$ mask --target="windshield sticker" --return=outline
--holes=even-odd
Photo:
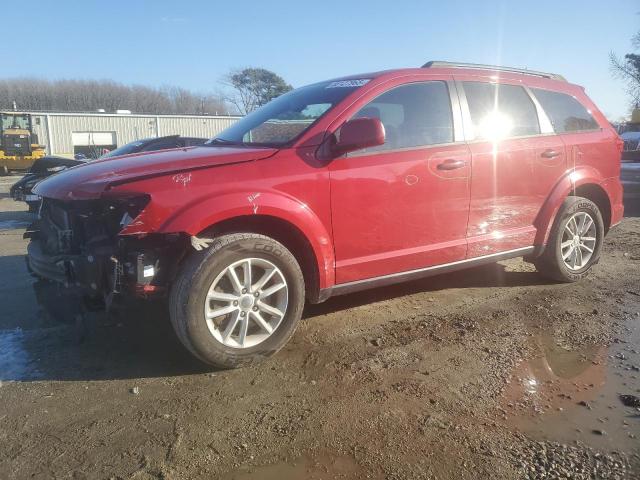
[[[344,88],[359,87],[364,85],[370,81],[370,79],[353,79],[355,80],[350,80],[338,81],[332,82],[324,88]]]

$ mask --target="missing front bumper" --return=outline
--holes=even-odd
[[[27,246],[27,267],[30,272],[38,277],[65,285],[85,289],[89,293],[97,294],[106,290],[108,286],[108,274],[105,259],[89,255],[48,255],[43,251],[41,243],[37,240],[32,240]]]
[[[147,247],[126,249],[100,254],[55,255],[47,254],[43,248],[43,240],[32,238],[27,248],[26,264],[28,269],[35,277],[54,282],[83,295],[102,300],[108,306],[118,297],[132,297],[153,298],[163,296],[166,292],[185,247],[178,243],[170,250]]]

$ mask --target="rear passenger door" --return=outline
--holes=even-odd
[[[332,160],[330,165],[332,221],[336,261],[336,282],[342,283],[416,269],[432,265],[464,260],[466,252],[466,229],[469,199],[470,155],[463,137],[457,138],[454,132],[454,116],[461,123],[459,106],[453,81],[434,80],[402,84],[389,88],[363,104],[352,117],[379,118],[384,125],[386,137],[384,145],[358,151]]]
[[[467,259],[527,247],[533,245],[536,231],[534,224],[537,215],[553,187],[566,168],[566,159],[564,145],[561,139],[552,133],[548,120],[526,87],[516,83],[499,83],[481,80],[477,77],[458,78],[457,83],[461,96],[466,135],[469,140],[472,162]]]

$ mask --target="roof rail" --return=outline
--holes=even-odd
[[[532,70],[501,66],[467,63],[440,61],[429,61],[422,66],[422,68],[440,67],[478,69],[498,71],[518,73],[529,75],[542,77],[566,82],[567,81],[562,75],[551,73],[541,72]]]

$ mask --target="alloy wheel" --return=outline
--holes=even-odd
[[[249,348],[263,342],[275,332],[286,314],[288,299],[288,288],[286,280],[280,269],[269,261],[262,258],[247,258],[235,262],[228,266],[218,275],[209,288],[205,301],[204,314],[209,331],[217,340],[226,346],[236,348]]]
[[[576,271],[585,267],[589,262],[596,247],[597,239],[597,232],[596,225],[591,215],[585,212],[578,212],[571,216],[563,231],[561,242],[561,252],[563,261],[566,267],[572,271]]]

